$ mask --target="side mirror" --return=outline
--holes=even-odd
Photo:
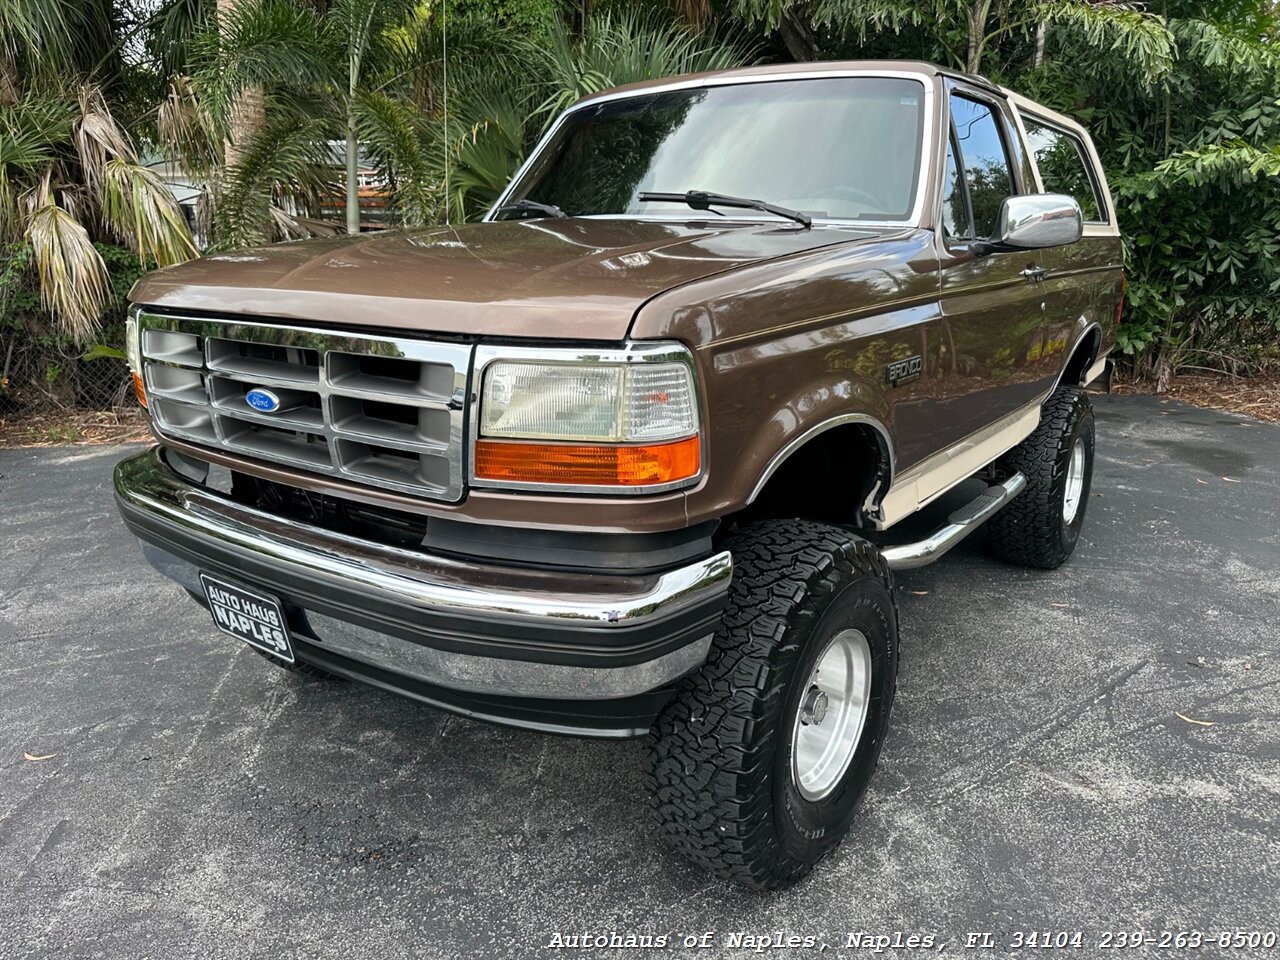
[[[1008,197],[1003,201],[997,222],[997,229],[992,240],[979,242],[973,245],[973,252],[980,256],[992,253],[1045,248],[1075,243],[1082,237],[1083,217],[1077,201],[1070,196],[1058,194],[1033,194]]]

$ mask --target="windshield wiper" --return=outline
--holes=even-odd
[[[568,216],[562,209],[554,205],[541,203],[527,199],[522,199],[513,203],[505,204],[498,208],[498,212],[512,210],[536,213],[555,218],[567,218]]]
[[[686,204],[696,210],[707,210],[713,206],[758,210],[798,222],[806,228],[812,227],[812,219],[807,214],[760,200],[730,196],[706,191],[691,190],[684,193],[642,192],[639,196],[640,201],[678,202]]]

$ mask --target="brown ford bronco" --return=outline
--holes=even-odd
[[[702,866],[754,886],[777,889],[798,880],[847,833],[886,737],[899,653],[892,570],[931,562],[984,522],[996,557],[1051,570],[1071,555],[1087,508],[1095,425],[1084,386],[1104,374],[1122,297],[1121,241],[1097,153],[1078,124],[984,80],[913,62],[854,62],[764,67],[636,85],[585,98],[561,116],[480,224],[272,246],[212,256],[147,276],[134,288],[128,352],[160,445],[120,463],[114,476],[120,509],[151,563],[211,610],[214,624],[294,673],[351,677],[466,716],[545,731],[649,740],[647,783],[658,819],[675,846]],[[900,520],[976,486],[930,534],[902,537]]]

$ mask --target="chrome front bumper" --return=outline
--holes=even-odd
[[[126,524],[142,540],[145,557],[159,571],[197,594],[201,569],[277,595],[289,611],[300,658],[470,715],[546,730],[629,736],[643,731],[633,719],[610,729],[604,708],[589,722],[552,708],[551,701],[610,701],[647,694],[696,669],[705,659],[733,571],[727,551],[683,567],[656,574],[624,575],[537,570],[458,560],[364,541],[253,509],[181,478],[166,465],[158,447],[120,462],[114,475],[118,503]],[[540,701],[513,719],[494,703],[499,697]],[[449,693],[478,695],[485,704],[467,703]]]

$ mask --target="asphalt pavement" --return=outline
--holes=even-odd
[[[0,449],[0,958],[520,958],[560,955],[546,945],[575,936],[666,936],[669,956],[754,957],[752,936],[812,936],[812,949],[767,950],[767,956],[867,956],[849,934],[934,937],[931,948],[887,947],[881,957],[963,952],[967,934],[989,933],[1000,954],[1024,931],[1081,933],[1084,954],[1100,952],[1108,931],[1272,931],[1280,929],[1280,478],[1280,427],[1149,398],[1098,398],[1098,465],[1081,544],[1069,565],[1053,573],[1026,572],[985,558],[980,533],[935,566],[898,576],[903,649],[898,698],[882,763],[851,837],[802,885],[780,894],[754,894],[712,879],[671,855],[649,819],[641,785],[642,744],[570,740],[469,722],[355,683],[299,682],[212,628],[208,614],[147,567],[114,511],[109,472],[127,448]],[[567,949],[574,956],[619,956],[609,949]],[[1149,955],[1205,955],[1151,945]],[[705,937],[706,949],[684,949],[685,936]]]

